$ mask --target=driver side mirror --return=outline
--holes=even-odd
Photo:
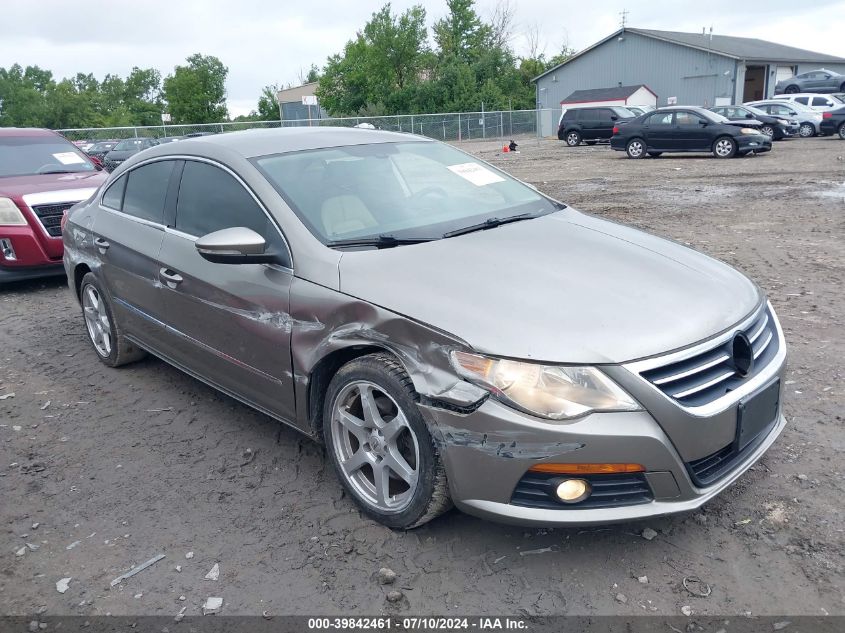
[[[266,251],[266,242],[263,237],[251,229],[244,227],[233,227],[210,233],[196,240],[195,247],[200,256],[213,263],[228,264],[244,264],[275,263],[279,260],[276,254]]]
[[[752,119],[754,118],[753,114],[749,113],[746,113],[745,118],[748,119]]]

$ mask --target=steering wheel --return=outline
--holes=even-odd
[[[416,199],[420,199],[431,196],[435,196],[440,198],[444,198],[448,197],[448,193],[442,187],[436,186],[427,186],[412,195],[412,198]]]

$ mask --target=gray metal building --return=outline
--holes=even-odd
[[[737,103],[771,96],[778,80],[822,67],[845,74],[845,59],[757,39],[702,33],[689,33],[641,29],[625,27],[535,78],[537,107],[559,111],[561,101],[576,90],[593,89],[644,84],[658,96],[658,105],[665,105],[672,97],[678,104],[708,106]],[[554,135],[557,116],[541,117],[541,135]]]

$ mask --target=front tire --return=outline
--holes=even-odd
[[[725,136],[719,138],[714,142],[712,150],[714,157],[722,159],[731,158],[737,154],[737,144],[735,139]]]
[[[809,123],[802,123],[799,128],[799,136],[803,138],[807,138],[815,136],[816,133],[814,124]]]
[[[840,139],[845,140],[845,123],[841,123],[838,129],[838,134]]]
[[[88,337],[100,361],[111,367],[116,367],[136,361],[146,356],[146,352],[142,350],[126,339],[122,329],[115,319],[107,298],[102,291],[95,275],[89,272],[83,277],[80,287],[80,301]]]
[[[418,397],[409,376],[396,358],[387,354],[373,354],[350,361],[339,370],[330,383],[324,403],[323,434],[327,450],[343,486],[368,516],[393,529],[410,529],[426,523],[449,509],[452,505],[444,466],[439,451],[417,406]]]
[[[565,140],[568,146],[573,147],[578,146],[581,142],[582,136],[577,130],[572,130],[567,132],[565,136]]]
[[[628,141],[626,148],[626,153],[630,159],[641,159],[645,157],[646,153],[646,144],[641,138],[635,138]]]
[[[770,125],[765,125],[761,127],[761,132],[765,135],[772,139],[773,139],[775,135],[775,131],[773,127]]]

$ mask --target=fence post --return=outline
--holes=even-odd
[[[134,133],[134,137],[137,138],[138,138],[138,131],[136,126],[134,129],[133,127]]]
[[[504,112],[500,111],[500,120],[499,124],[500,132],[500,138],[504,138],[503,125],[503,113]]]
[[[458,118],[458,126],[457,124],[458,132],[458,141],[460,142],[462,139],[461,118],[461,117],[460,113],[457,114]]]

